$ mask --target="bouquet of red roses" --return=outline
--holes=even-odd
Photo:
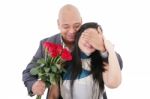
[[[67,49],[62,47],[61,45],[52,43],[50,42],[45,42],[44,41],[43,46],[45,50],[45,57],[38,60],[36,64],[38,64],[35,67],[30,70],[30,73],[33,75],[38,75],[38,78],[43,81],[45,82],[47,89],[50,85],[57,84],[58,84],[58,82],[62,79],[61,77],[61,73],[64,72],[65,72],[65,70],[62,65],[65,61],[69,61],[73,59],[72,58],[71,54]],[[41,99],[41,96],[37,96],[36,99]]]

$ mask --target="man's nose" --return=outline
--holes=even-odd
[[[73,34],[77,31],[73,28],[70,28],[69,31],[69,33]]]

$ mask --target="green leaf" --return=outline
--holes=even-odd
[[[50,79],[54,79],[54,75],[55,77],[54,73],[50,73]]]
[[[61,65],[60,64],[56,64],[56,66],[58,69],[59,71],[61,69]]]
[[[52,73],[50,73],[50,83],[52,84],[54,81],[55,75]]]
[[[36,98],[37,99],[41,99],[41,95],[37,95]]]
[[[44,75],[46,74],[39,73],[38,75],[41,80],[45,82],[47,80],[47,76]]]
[[[46,65],[44,64],[40,64],[40,67],[44,67]]]
[[[40,59],[37,61],[37,63],[44,64],[46,63],[44,58]]]
[[[46,67],[44,67],[44,70],[47,74],[49,72],[50,68]]]
[[[39,67],[34,67],[36,68],[32,68],[30,71],[31,74],[33,75],[37,75],[39,71]]]
[[[56,73],[57,72],[57,68],[54,64],[52,67],[51,65],[52,72]]]

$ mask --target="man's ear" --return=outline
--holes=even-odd
[[[59,29],[60,27],[59,18],[58,20],[57,18],[57,23]]]

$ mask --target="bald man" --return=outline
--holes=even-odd
[[[61,36],[62,34],[62,39],[64,43],[66,46],[67,47],[70,49],[72,49],[72,45],[73,45],[75,39],[76,31],[80,28],[82,21],[80,14],[77,8],[72,5],[66,5],[60,9],[59,15],[57,23],[58,23],[58,27],[60,30]]]
[[[57,22],[58,23],[58,27],[60,31],[61,32],[51,37],[49,37],[45,39],[41,40],[40,45],[36,53],[33,57],[33,58],[29,64],[28,64],[26,68],[23,72],[23,79],[24,83],[28,90],[30,96],[35,95],[43,95],[43,94],[45,90],[45,83],[43,81],[39,80],[38,80],[37,76],[34,76],[30,74],[30,69],[34,67],[37,60],[44,57],[44,52],[42,44],[43,42],[48,41],[63,45],[63,47],[67,47],[70,51],[71,50],[75,39],[76,32],[80,27],[82,23],[82,20],[80,14],[78,10],[75,6],[68,4],[67,4],[60,9]]]
[[[58,27],[60,31],[61,32],[55,35],[42,40],[41,39],[40,45],[36,53],[33,57],[33,58],[29,64],[28,64],[26,68],[23,72],[23,79],[24,83],[27,88],[28,92],[30,96],[37,95],[43,95],[46,87],[44,86],[46,86],[44,82],[40,80],[39,81],[37,76],[35,76],[31,75],[30,72],[31,68],[33,68],[38,59],[43,58],[44,56],[44,50],[42,44],[46,41],[53,42],[58,44],[62,44],[64,48],[65,47],[68,48],[71,52],[75,39],[76,31],[79,29],[82,23],[82,20],[80,14],[78,10],[75,6],[68,4],[67,4],[60,9],[57,22],[58,23]],[[107,99],[106,96],[107,95],[104,95],[104,99]]]

